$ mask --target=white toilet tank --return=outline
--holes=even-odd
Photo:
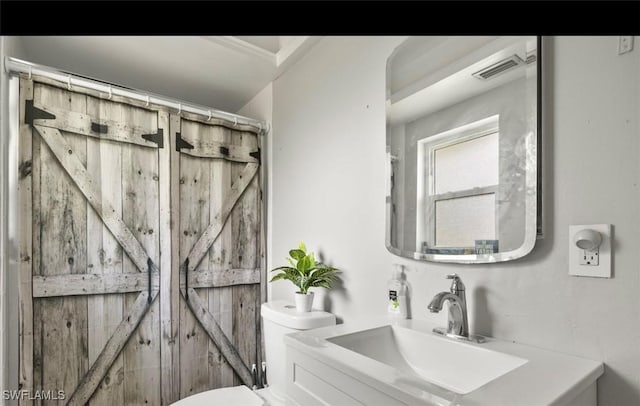
[[[261,314],[263,322],[267,375],[267,380],[271,394],[280,400],[284,400],[284,393],[286,372],[284,335],[295,332],[328,326],[336,324],[336,319],[334,315],[327,312],[316,310],[304,313],[297,312],[293,304],[286,301],[271,301],[261,305]]]

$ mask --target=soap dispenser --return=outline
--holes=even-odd
[[[403,278],[403,266],[399,264],[395,264],[395,268],[392,273],[392,278],[388,281],[387,298],[388,303],[387,310],[390,317],[401,319],[406,319],[408,314],[407,309],[407,285]]]

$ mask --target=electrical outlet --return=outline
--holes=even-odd
[[[634,38],[633,36],[620,36],[619,38],[618,49],[618,54],[621,55],[625,53],[630,52],[633,50],[633,46]]]
[[[591,225],[573,225],[569,227],[568,245],[569,251],[569,275],[578,276],[608,278],[612,277],[611,269],[612,261],[612,226],[609,224],[593,224]],[[590,251],[578,247],[574,239],[577,233],[586,229],[590,229],[599,232],[602,239],[598,248]]]
[[[579,259],[578,263],[581,265],[585,265],[598,266],[599,264],[599,249],[597,249],[593,251],[584,250],[580,250]]]

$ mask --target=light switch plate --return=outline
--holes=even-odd
[[[611,224],[597,224],[595,225],[573,225],[569,227],[569,274],[573,276],[583,276],[592,277],[611,278],[611,260],[612,256],[611,243]],[[592,229],[599,232],[603,238],[599,248],[598,255],[598,264],[581,264],[585,251],[574,244],[574,237],[576,233],[584,229]]]
[[[633,43],[634,37],[632,36],[620,36],[619,38],[618,49],[618,54],[620,55],[624,54],[633,50]]]

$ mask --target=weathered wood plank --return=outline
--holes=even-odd
[[[171,308],[171,338],[174,347],[171,373],[173,377],[171,392],[173,401],[180,399],[180,371],[181,367],[180,340],[180,310],[181,306],[180,291],[180,284],[181,278],[179,270],[180,258],[180,228],[179,224],[180,216],[180,205],[179,192],[180,188],[179,179],[179,168],[180,154],[176,149],[176,133],[180,132],[180,117],[176,115],[170,115],[170,124],[169,139],[165,141],[170,145],[170,193],[171,202],[170,206],[171,214],[171,245],[172,249],[171,264],[171,294],[170,298]],[[162,317],[167,318],[166,313]]]
[[[209,224],[209,214],[210,160],[195,158],[181,154],[180,159],[180,241],[180,252],[183,259]],[[183,302],[180,316],[181,332],[181,397],[185,397],[208,389],[208,363],[207,350],[209,340],[206,333],[185,303]],[[205,136],[202,132],[202,126],[191,122],[181,122],[181,134],[193,141],[198,140]],[[208,262],[208,253],[204,253],[204,261],[189,268],[189,278],[207,270]],[[208,301],[208,292],[200,292],[204,301]],[[184,270],[180,278],[184,281]]]
[[[189,281],[188,286],[195,288],[218,288],[236,285],[240,285],[259,284],[261,280],[260,273],[261,269],[232,269],[216,270],[210,269],[189,273]],[[185,286],[183,282],[180,289],[184,289]]]
[[[111,294],[117,294],[137,292],[144,290],[148,290],[148,274],[144,274],[139,272],[125,274],[117,273],[93,274],[70,274],[39,276],[33,276],[33,297],[38,298]],[[156,272],[152,274],[152,290],[158,290],[160,286],[159,274]],[[116,306],[103,308],[107,311],[113,311],[117,310]],[[114,324],[117,325],[120,319]],[[97,324],[92,326],[96,328]]]
[[[178,400],[173,391],[174,379],[178,378],[174,372],[179,366],[174,363],[174,353],[178,352],[178,347],[175,343],[175,338],[173,331],[174,316],[172,312],[172,259],[174,255],[172,251],[171,219],[171,186],[170,159],[171,151],[168,140],[164,139],[165,148],[160,149],[158,157],[159,165],[159,234],[160,276],[160,317],[161,329],[160,333],[161,379],[161,404],[168,405]],[[163,130],[164,137],[168,137],[170,130],[169,115],[165,112],[158,112],[158,128]]]
[[[211,339],[221,351],[223,355],[241,379],[244,385],[251,387],[252,383],[251,372],[244,362],[231,342],[224,333],[214,318],[208,310],[208,304],[201,299],[194,289],[189,288],[189,298],[187,302],[190,308]]]
[[[214,118],[209,119],[206,117],[182,111],[181,118],[183,122],[193,122],[203,124],[209,126],[223,127],[229,130],[238,131],[242,131],[251,132],[257,134],[263,129],[249,125],[244,125],[238,124],[233,121]]]
[[[74,374],[78,375],[69,380],[67,385],[70,392],[77,384],[89,367],[87,348],[88,344],[88,310],[86,297],[70,297],[62,299],[65,303],[65,312],[69,312],[65,316],[65,325],[69,333],[64,339],[74,340],[74,352],[61,355],[68,358],[71,368],[75,369]],[[69,189],[73,190],[73,210],[75,214],[72,218],[73,225],[76,229],[74,236],[78,242],[73,256],[66,256],[67,262],[71,267],[71,273],[86,274],[87,266],[87,213],[89,209],[88,205],[78,188],[71,181],[67,180]],[[76,157],[86,168],[87,160],[86,150],[87,146],[86,140],[72,133],[62,133],[72,149],[78,150]],[[69,103],[69,111],[87,112],[87,96],[67,92],[62,95]]]
[[[54,287],[59,286],[58,294],[92,294],[87,299],[89,344],[88,348],[89,362],[94,363],[111,335],[112,335],[124,316],[124,300],[122,294],[107,294],[141,291],[148,283],[146,275],[139,273],[128,275],[122,275],[123,250],[96,212],[90,208],[87,214],[88,239],[87,244],[88,272],[87,278],[75,282],[62,277],[58,284],[51,281],[44,281],[42,289],[51,292]],[[116,216],[122,217],[121,174],[121,144],[88,137],[87,142],[87,172],[98,181],[101,201],[112,201]],[[118,355],[102,380],[91,400],[92,405],[102,405],[111,403],[124,404],[123,363],[123,355]],[[121,114],[120,105],[101,101],[95,98],[87,97],[87,116],[119,121]],[[71,290],[70,286],[78,289]]]
[[[149,307],[148,299],[149,297],[148,292],[141,292],[137,297],[127,315],[118,326],[107,342],[105,346],[82,380],[74,390],[69,398],[67,405],[84,405],[88,402],[100,383],[103,377],[129,340],[134,336],[134,332],[145,315]],[[151,296],[153,305],[158,292],[154,291]]]
[[[42,275],[86,273],[86,227],[87,205],[81,193],[69,178],[49,148],[43,147],[41,151],[41,216],[40,263]],[[43,389],[54,388],[70,393],[76,386],[88,368],[87,348],[87,300],[83,297],[37,299],[43,303],[39,307],[41,324],[39,342],[42,367],[40,371]],[[86,112],[86,97],[52,88],[36,85],[34,87],[34,101],[66,108],[72,111]],[[86,160],[86,138],[59,134],[60,139],[76,152],[76,160],[80,166],[84,167]]]
[[[224,127],[238,131],[247,131],[259,134],[263,130],[260,126],[244,125],[238,124],[231,120],[227,120],[216,118],[209,119],[208,117],[187,112],[183,110],[180,116],[187,120],[194,121],[208,125],[224,126]],[[170,113],[176,111],[168,107],[152,103],[148,104],[144,101],[133,100],[124,96],[113,95],[110,100],[112,102],[135,106],[146,110],[161,111]],[[66,81],[62,82],[42,76],[33,75],[33,80],[42,83],[65,90],[69,87]],[[109,95],[92,89],[72,85],[71,90],[76,93],[89,95],[93,97],[101,98],[105,98]],[[27,77],[27,74],[22,74],[21,77]]]
[[[257,312],[256,305],[256,297],[259,296],[259,285],[255,284],[253,285],[237,285],[232,287],[233,293],[232,309],[233,319],[233,344],[241,358],[247,366],[254,364],[258,365],[257,352],[257,343],[256,316]],[[244,384],[243,378],[238,373],[236,384]]]
[[[141,272],[146,272],[148,254],[116,212],[112,205],[106,199],[101,199],[99,189],[86,170],[83,164],[74,154],[78,154],[63,137],[59,130],[35,125],[35,127],[57,159],[100,217]]]
[[[230,193],[232,183],[231,178],[231,162],[222,160],[214,160],[211,164],[211,184],[210,188],[211,194],[210,217],[214,218],[222,209],[225,197]],[[209,288],[209,308],[226,337],[233,337],[232,287]],[[221,276],[225,269],[231,269],[232,240],[231,227],[224,226],[218,237],[210,247],[210,260],[209,269]],[[215,388],[234,386],[235,373],[215,344],[210,340],[209,345],[210,371],[209,376],[210,387]],[[227,144],[231,144],[230,130],[226,128],[221,128],[211,134],[213,139]]]
[[[164,106],[158,105],[151,103],[147,105],[146,101],[142,101],[134,100],[130,98],[113,94],[109,101],[110,102],[116,104],[121,104],[127,106],[133,106],[150,111],[169,111],[169,108]],[[65,81],[62,82],[54,79],[37,75],[32,75],[34,82],[40,83],[66,91],[68,88],[68,83]],[[99,99],[107,99],[109,94],[95,90],[71,84],[71,91],[75,93],[86,95]],[[22,77],[27,77],[27,74],[21,74]]]
[[[265,271],[263,251],[263,229],[262,224],[263,220],[262,189],[262,166],[257,175],[249,186],[253,188],[250,192],[250,204],[243,206],[244,210],[251,210],[253,214],[246,216],[252,220],[248,228],[252,240],[250,254],[246,260],[250,263],[254,263],[253,267],[258,270],[257,274],[262,277],[259,284],[247,290],[253,293],[251,297],[247,298],[247,302],[253,300],[253,304],[252,329],[255,333],[252,350],[258,370],[258,377],[261,381],[261,364],[264,359],[263,352],[263,339],[261,325],[261,314],[260,316],[261,305],[266,298]],[[245,134],[242,139],[242,143],[251,147],[260,150],[261,142],[261,137],[251,134]],[[256,384],[260,387],[260,381]]]
[[[233,310],[233,286],[228,287],[212,288],[210,291],[213,298],[213,307],[212,313],[218,322],[223,333],[228,337],[233,337],[233,325],[234,321]],[[216,376],[210,377],[216,383],[216,387],[225,387],[234,386],[236,375],[232,367],[222,353],[217,347],[214,342],[210,342],[210,353],[218,355],[213,359],[217,370]],[[224,243],[230,245],[231,240],[227,239]]]
[[[33,166],[33,159],[32,130],[31,126],[24,123],[25,111],[25,100],[33,100],[33,81],[21,79],[19,92],[20,106],[19,149],[19,179],[18,186],[20,214],[20,270],[19,299],[19,315],[20,327],[19,334],[20,356],[19,385],[21,390],[34,391],[34,347],[33,343],[34,333],[34,323],[32,290],[33,264],[34,266],[33,237],[34,228],[33,223],[33,202],[32,198],[34,178],[32,174]],[[23,404],[32,404],[32,401],[28,400]],[[34,159],[40,159],[37,155]]]
[[[34,102],[35,107],[55,116],[55,119],[40,119],[34,120],[34,124],[46,127],[56,128],[62,131],[75,133],[103,140],[135,144],[143,147],[158,148],[157,144],[142,137],[143,134],[155,134],[157,131],[157,126],[143,126],[125,122],[121,120],[104,117],[92,112],[86,113],[75,112],[60,108],[45,105],[41,103]],[[107,104],[108,102],[95,99],[89,97],[91,103],[98,103]],[[109,108],[119,108],[121,105],[111,102]]]
[[[258,176],[254,176],[250,182],[241,198],[232,210],[230,223],[233,241],[233,255],[231,259],[233,267],[248,268],[254,268],[258,267],[259,235],[259,207],[257,203],[257,192]],[[240,355],[247,365],[258,364],[257,353],[257,343],[258,339],[256,325],[257,316],[256,299],[259,295],[259,289],[255,286],[233,286],[232,314],[234,318],[233,323],[233,342]],[[255,134],[247,133],[232,132],[232,142],[249,147],[256,147],[257,140]],[[232,164],[231,174],[235,179],[243,169],[241,164]]]
[[[238,200],[236,204],[230,212],[226,227],[230,229],[231,233],[231,249],[230,262],[232,267],[240,267],[241,259],[243,254],[242,250],[244,245],[245,236],[242,229],[242,224],[243,220],[242,215],[243,204],[247,194],[243,194]],[[238,324],[243,322],[244,315],[238,313],[240,301],[243,299],[243,290],[236,287],[231,287],[230,314],[233,320],[231,333],[228,337],[230,338],[232,343],[247,366],[251,366],[246,356],[246,351],[240,349],[238,343],[241,339],[240,335],[242,336],[248,333],[238,328]],[[230,171],[232,179],[237,177],[241,169],[242,164],[231,163],[230,167]],[[231,131],[231,142],[238,144],[241,142],[241,134],[235,131]],[[243,383],[239,375],[234,374],[233,381],[234,386]],[[248,191],[249,184],[244,192]]]
[[[226,198],[221,210],[211,222],[207,228],[202,234],[191,250],[188,256],[190,269],[196,268],[204,257],[211,245],[219,235],[234,206],[242,195],[248,185],[255,176],[259,167],[259,164],[248,163],[233,183],[230,194]]]
[[[260,213],[260,219],[259,223],[260,231],[259,239],[260,253],[259,263],[261,280],[260,285],[260,294],[256,307],[260,313],[261,305],[267,301],[267,285],[268,279],[267,277],[266,254],[267,249],[266,244],[266,207],[264,199],[264,188],[266,176],[265,164],[262,164],[258,176],[258,205]],[[260,314],[257,314],[256,329],[258,336],[257,342],[258,348],[258,370],[261,383],[266,381],[266,376],[263,376],[262,368],[262,364],[266,359],[264,341],[264,335],[262,330]],[[263,143],[267,142],[265,137],[257,136],[257,142],[260,150],[263,151],[265,150]],[[260,161],[265,163],[265,160]]]
[[[233,313],[233,287],[229,286],[210,289],[210,308],[212,313],[219,324],[222,331],[227,337],[233,337],[233,324],[234,320]],[[209,350],[213,364],[210,380],[215,388],[222,387],[229,387],[235,385],[236,375],[232,367],[221,352],[217,347],[214,342],[210,341]],[[227,239],[222,242],[230,246],[231,240]],[[232,253],[230,248],[229,253]]]
[[[214,159],[222,159],[233,162],[254,163],[259,163],[259,150],[256,148],[250,148],[221,143],[202,139],[192,140],[184,137],[188,143],[192,143],[193,148],[185,148],[180,150],[181,153],[195,157]]]
[[[208,341],[207,334],[192,313],[186,303],[182,302],[180,309],[180,392],[180,399],[203,391],[207,389],[208,367],[207,349]]]
[[[137,146],[130,143],[122,152],[122,169],[123,221],[154,263],[153,268],[157,268],[159,257],[159,173],[158,150]],[[155,301],[151,306],[123,351],[124,359],[124,396],[125,404],[156,405],[161,403],[161,391],[160,384],[161,376],[160,330],[160,310],[159,301]],[[151,120],[158,121],[157,115],[151,117],[146,114],[141,114],[140,110],[123,106],[122,120],[126,122],[139,123]],[[122,269],[126,272],[134,272],[137,265],[129,258],[125,258]],[[125,298],[125,308],[134,304],[135,294],[127,294]]]
[[[33,180],[32,185],[32,213],[33,217],[32,238],[32,263],[33,276],[42,274],[41,263],[41,239],[42,235],[41,206],[41,139],[32,129],[31,133],[32,141],[32,176]],[[42,328],[44,323],[42,318],[44,314],[43,305],[43,301],[33,299],[33,305],[33,390],[42,388],[43,366],[43,345],[43,333]]]

